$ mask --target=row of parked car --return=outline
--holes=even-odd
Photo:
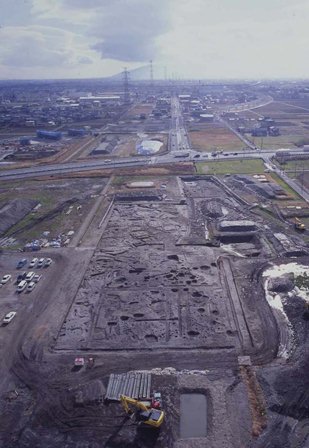
[[[32,271],[25,271],[18,274],[15,284],[17,285],[16,292],[20,293],[25,290],[27,292],[31,292],[35,287],[42,277],[42,274],[39,274]],[[28,268],[32,269],[37,268],[45,268],[49,267],[52,263],[52,258],[33,258],[29,263]],[[5,315],[3,319],[3,324],[6,325],[11,322],[17,313],[16,311],[11,311]],[[28,259],[24,258],[19,260],[16,266],[17,269],[25,268],[28,263]],[[12,274],[7,274],[2,277],[0,282],[0,286],[4,285],[9,282],[12,278]]]
[[[25,290],[25,288],[27,292],[31,292],[34,288],[37,282],[38,283],[42,277],[42,275],[41,274],[37,274],[33,271],[27,272],[26,271],[21,274],[18,275],[16,283],[18,288],[15,290],[19,293]]]
[[[50,266],[52,262],[52,258],[33,258],[29,264],[29,268],[40,268],[44,267],[46,268]],[[25,280],[28,282],[34,281],[36,284],[40,280],[41,276],[32,272],[26,273],[28,272],[24,272],[17,276],[16,284],[18,284],[22,281]],[[12,278],[12,274],[5,274],[2,278],[0,282],[0,287],[4,285],[9,282]],[[26,266],[28,262],[27,259],[23,259],[18,262],[16,268],[19,269]]]
[[[30,261],[29,266],[29,268],[39,268],[51,266],[52,260],[51,258],[43,258],[37,259],[39,258],[34,258]],[[18,269],[20,269],[26,266],[28,262],[26,258],[19,260],[16,267]]]

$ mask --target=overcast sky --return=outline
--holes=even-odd
[[[175,75],[182,78],[232,78],[309,77],[309,0],[0,0],[0,79],[72,78],[108,76],[122,71],[124,66],[132,69],[148,63],[151,58],[159,66],[166,66],[168,76]]]

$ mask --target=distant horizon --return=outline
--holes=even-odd
[[[177,79],[170,78],[166,79],[162,78],[154,78],[152,82],[162,82],[162,81],[167,83],[171,82],[194,81],[199,81],[204,82],[215,81],[234,82],[238,81],[247,82],[257,81],[255,82],[275,81],[279,81],[294,82],[294,81],[309,82],[309,75],[308,78],[296,77],[283,77],[279,78],[275,77],[271,78],[270,77],[260,78],[239,77],[231,78],[224,77],[210,78],[175,78]],[[120,75],[123,73],[119,72],[114,75],[103,77],[84,77],[50,78],[0,78],[0,82],[15,82],[30,81],[28,82],[36,81],[40,82],[53,81],[65,81],[102,80],[110,81],[120,83],[120,84],[124,82],[120,79],[111,79],[115,76]],[[143,79],[134,79],[129,81],[133,83],[138,82],[151,82],[150,79],[145,78]]]

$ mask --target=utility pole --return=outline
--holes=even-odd
[[[129,73],[127,69],[127,67],[125,67],[123,73],[123,78],[124,96],[124,102],[125,104],[129,104],[130,102],[129,83]]]
[[[154,61],[150,60],[150,86],[153,91],[153,62]]]
[[[305,169],[303,165],[302,178],[301,185],[302,193],[304,190],[304,169]]]

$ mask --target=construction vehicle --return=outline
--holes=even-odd
[[[299,218],[295,217],[294,220],[294,225],[296,230],[301,231],[305,231],[306,229],[305,225]]]
[[[148,425],[154,428],[159,428],[162,424],[164,419],[164,415],[165,415],[163,411],[159,409],[151,407],[151,403],[143,402],[124,395],[120,395],[120,400],[123,407],[126,413],[130,415],[134,415],[137,421],[142,424]],[[136,408],[136,411],[133,410],[132,407]]]

